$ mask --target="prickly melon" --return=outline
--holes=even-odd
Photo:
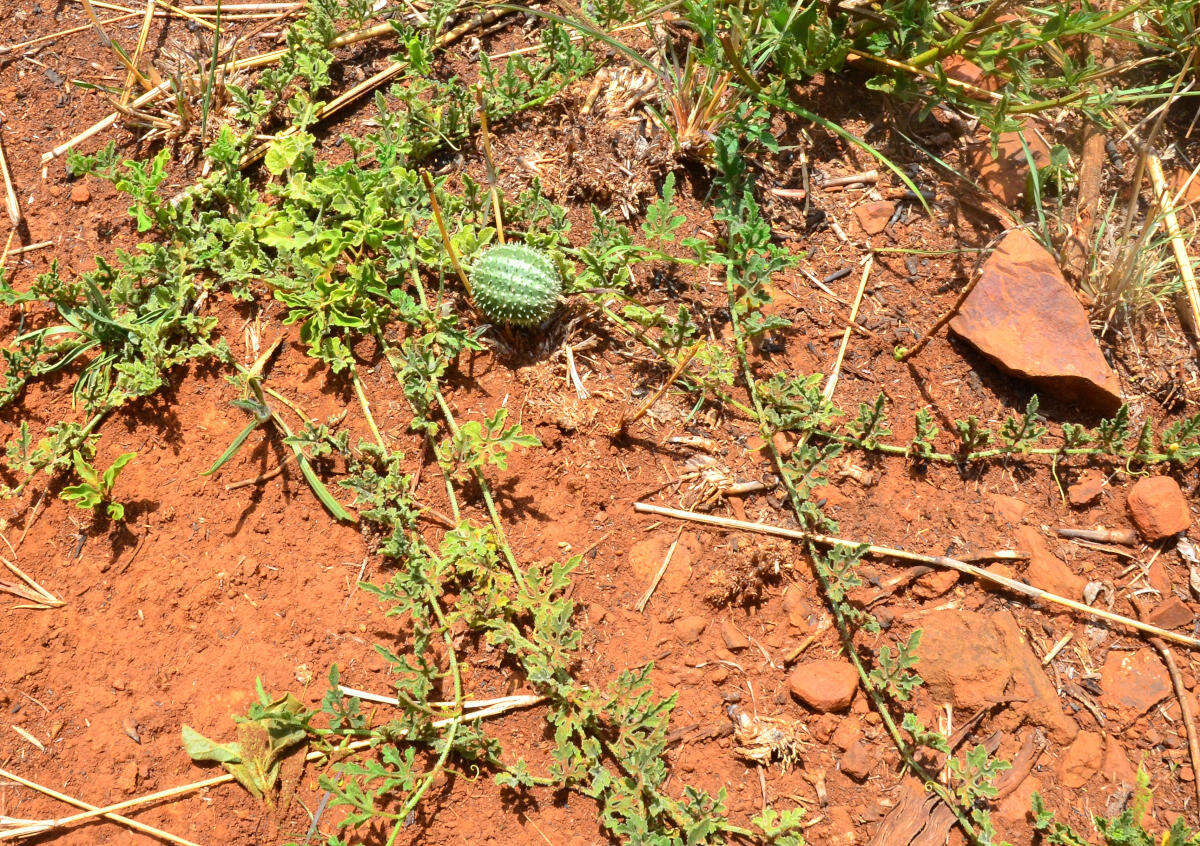
[[[472,291],[475,304],[488,320],[526,327],[539,324],[555,310],[561,290],[561,282],[553,263],[545,253],[532,247],[513,243],[492,246],[481,253],[471,268]]]

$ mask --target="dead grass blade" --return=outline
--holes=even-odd
[[[66,603],[44,588],[12,562],[0,556],[0,561],[26,584],[24,586],[19,583],[7,582],[0,582],[0,590],[49,608],[63,607]]]
[[[869,555],[912,561],[955,570],[1003,587],[1027,597],[1059,605],[1095,617],[1200,650],[1200,640],[1054,594],[946,556],[932,556],[900,549],[856,542],[851,540],[753,522],[744,521],[638,502],[634,505],[637,511],[731,529],[761,533],[796,540],[806,540],[824,546],[833,546],[862,551]]]
[[[5,192],[5,198],[9,219],[14,229],[20,226],[22,218],[20,204],[13,185],[5,153],[2,134],[0,137],[0,176],[3,180]]]
[[[1182,279],[1193,318],[1193,326],[1200,328],[1200,296],[1190,259],[1188,255],[1185,240],[1180,230],[1175,211],[1175,204],[1167,187],[1160,160],[1156,154],[1150,154],[1147,158],[1147,168],[1157,205],[1161,212],[1163,222],[1169,237],[1174,257]]]

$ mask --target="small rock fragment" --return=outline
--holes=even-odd
[[[1127,505],[1133,521],[1145,539],[1153,542],[1181,532],[1190,527],[1191,517],[1187,502],[1177,482],[1168,476],[1142,478],[1133,485],[1128,494]]]
[[[1164,629],[1174,629],[1191,625],[1195,616],[1191,609],[1176,597],[1172,596],[1156,607],[1149,617],[1149,622]]]
[[[1100,769],[1102,764],[1104,739],[1102,735],[1094,732],[1080,732],[1064,753],[1057,766],[1060,779],[1065,786],[1073,789],[1083,787]]]
[[[869,746],[860,740],[853,744],[841,758],[840,767],[843,773],[856,781],[864,781],[874,767],[876,760]]]
[[[1120,382],[1105,359],[1093,334],[1087,313],[1064,278],[1054,257],[1022,229],[1010,232],[984,264],[979,281],[949,325],[952,332],[972,345],[1004,370],[1033,383],[1044,396],[1079,403],[1099,413],[1112,414],[1121,405]]]
[[[750,646],[750,641],[732,622],[725,620],[720,625],[720,630],[721,636],[727,648],[733,651],[744,649]]]
[[[1150,647],[1144,647],[1132,653],[1113,650],[1107,654],[1101,673],[1101,704],[1107,711],[1111,711],[1122,724],[1129,724],[1163,700],[1171,693],[1171,685],[1168,673],[1156,653]]]
[[[1068,487],[1067,495],[1069,503],[1075,507],[1084,507],[1093,503],[1099,499],[1104,489],[1106,480],[1104,475],[1094,470],[1086,470],[1080,477],[1078,481]]]
[[[1019,523],[1028,509],[1028,504],[1014,497],[997,493],[993,493],[988,495],[991,501],[993,514],[1002,522],[1015,525]]]
[[[862,736],[861,724],[858,717],[852,716],[839,722],[830,739],[833,744],[844,751],[850,749]]]
[[[141,740],[136,721],[129,717],[125,717],[122,722],[123,729],[127,736],[136,743],[140,744]]]
[[[959,579],[959,572],[952,570],[940,570],[920,576],[914,584],[914,591],[916,595],[924,599],[931,599],[942,595],[952,589]]]
[[[860,226],[867,235],[875,235],[883,232],[895,211],[895,203],[888,201],[867,202],[854,208],[854,213]]]
[[[84,204],[90,201],[91,197],[90,190],[84,182],[80,181],[74,184],[71,190],[69,197],[71,201],[77,204]]]
[[[820,659],[797,666],[789,676],[788,682],[792,695],[806,705],[820,712],[842,711],[849,707],[856,691],[859,679],[856,670],[846,661],[834,659]]]
[[[707,626],[708,621],[705,617],[698,615],[689,615],[676,620],[674,624],[676,635],[681,642],[688,643],[694,643],[700,639]]]
[[[1032,526],[1026,526],[1018,529],[1016,533],[1019,549],[1029,553],[1030,557],[1026,565],[1026,572],[1030,583],[1034,586],[1066,598],[1078,600],[1082,595],[1087,581],[1072,572],[1066,564],[1052,553],[1037,528]]]
[[[1136,772],[1118,739],[1110,735],[1107,739],[1105,745],[1104,757],[1101,766],[1101,772],[1105,779],[1111,783],[1133,787],[1136,783]]]

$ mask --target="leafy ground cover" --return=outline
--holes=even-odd
[[[95,22],[96,9],[20,10],[4,23],[5,125],[18,223],[4,253],[5,541],[39,602],[5,611],[5,834],[88,844],[165,836],[220,843],[690,843],[1193,842],[1193,549],[1179,528],[1143,543],[1118,532],[1060,541],[1053,526],[1129,528],[1125,494],[1137,479],[1169,476],[1193,491],[1200,440],[1188,301],[1195,5],[801,4],[390,5],[314,0],[297,9],[232,4]],[[1063,266],[1120,386],[1120,406],[1098,414],[1064,385],[1023,381],[945,331],[1004,232],[1023,227]],[[67,812],[17,779],[28,779],[98,806],[196,782],[200,786],[126,814],[161,831],[134,833],[123,820],[44,823]],[[790,529],[792,540],[645,513],[641,502]],[[117,102],[118,128],[42,156]],[[1129,624],[1144,612],[1177,647],[1164,658]],[[968,578],[947,559],[998,563]],[[530,279],[546,301],[519,300]],[[78,58],[102,38],[101,61]]]

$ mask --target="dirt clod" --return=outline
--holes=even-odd
[[[750,640],[731,622],[727,620],[721,622],[720,627],[721,636],[727,648],[733,651],[738,651],[746,648],[750,646]]]
[[[1176,597],[1172,596],[1163,602],[1150,614],[1148,621],[1157,626],[1167,629],[1174,629],[1192,625],[1194,614],[1190,607]]]
[[[1067,749],[1058,763],[1058,774],[1063,784],[1071,788],[1079,788],[1086,784],[1100,769],[1102,764],[1104,739],[1102,735],[1094,732],[1081,732]]]
[[[860,782],[866,779],[878,760],[869,746],[861,740],[852,745],[841,759],[841,769],[848,777]]]
[[[708,619],[699,615],[688,615],[677,620],[674,625],[677,638],[684,643],[694,643],[700,639],[708,625]]]
[[[854,208],[854,213],[858,224],[867,235],[875,235],[883,232],[895,211],[895,203],[888,201],[867,202]]]
[[[1067,494],[1069,503],[1076,508],[1091,505],[1099,499],[1106,485],[1106,480],[1103,474],[1095,470],[1086,470],[1080,477],[1078,481],[1068,487]]]

